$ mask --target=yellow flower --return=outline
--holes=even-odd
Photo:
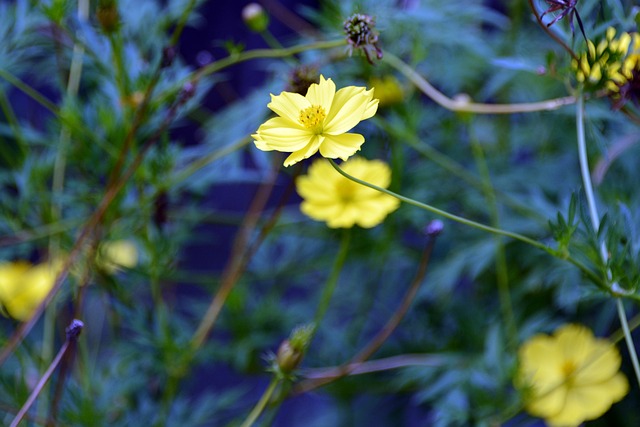
[[[8,315],[20,321],[25,321],[29,319],[35,310],[48,294],[54,284],[57,275],[60,271],[63,262],[44,263],[33,266],[29,263],[24,261],[13,262],[0,264],[0,302]]]
[[[525,401],[527,411],[536,416],[544,418],[548,425],[565,427],[576,426],[587,420],[596,419],[606,412],[612,404],[622,399],[628,393],[628,383],[625,376],[619,372],[621,358],[616,348],[605,339],[596,339],[590,330],[581,325],[569,324],[557,329],[553,336],[539,334],[533,337],[520,348],[519,353],[520,368],[516,383],[525,389]]]
[[[395,198],[352,181],[339,174],[328,161],[317,160],[309,167],[308,175],[299,177],[296,182],[297,191],[304,200],[300,207],[302,212],[313,219],[326,222],[330,228],[349,228],[356,224],[365,228],[371,228],[382,222],[387,215],[397,209],[400,202]],[[391,170],[384,162],[376,160],[370,161],[360,158],[354,158],[342,164],[341,168],[347,173],[360,179],[384,188],[389,186],[391,178]]]
[[[284,166],[289,166],[309,157],[319,151],[322,156],[329,158],[338,158],[345,160],[359,150],[365,139],[361,134],[346,133],[360,122],[373,116],[377,112],[378,100],[373,98],[373,90],[367,90],[363,87],[348,86],[337,91],[332,79],[325,79],[321,74],[319,83],[310,86],[305,97],[297,93],[283,92],[277,96],[272,94],[268,107],[279,116],[268,120],[259,127],[256,134],[252,135],[256,147],[264,151],[273,150],[292,153],[284,162]]]
[[[374,94],[379,100],[379,104],[381,107],[396,104],[402,102],[404,98],[404,91],[398,80],[394,76],[386,75],[381,78],[371,78],[370,83],[374,90]]]
[[[138,254],[136,246],[131,241],[125,240],[117,240],[115,241],[105,242],[100,246],[96,260],[97,264],[106,271],[112,274],[122,269],[122,267],[128,268],[132,268],[136,266],[138,261]]]

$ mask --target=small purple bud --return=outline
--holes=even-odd
[[[75,318],[65,330],[67,338],[70,341],[76,341],[81,332],[84,327],[84,323],[80,320],[76,319]]]
[[[429,236],[436,236],[440,234],[443,230],[444,228],[444,224],[441,220],[435,219],[430,222],[425,228],[425,233]]]

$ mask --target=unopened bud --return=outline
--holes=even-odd
[[[291,372],[296,369],[302,360],[304,354],[300,351],[293,348],[289,340],[284,340],[280,345],[276,357],[276,361],[279,368],[281,372],[287,374]]]
[[[302,65],[294,69],[290,75],[285,91],[306,95],[311,84],[319,82],[319,76],[318,69],[312,66]]]
[[[118,10],[116,2],[113,0],[103,0],[99,2],[96,12],[96,17],[103,31],[108,34],[116,31],[120,23],[120,19]]]
[[[289,374],[298,367],[302,360],[311,340],[312,334],[313,336],[314,327],[310,325],[296,327],[291,333],[289,339],[284,340],[279,347],[277,353],[275,360],[278,370],[284,374]]]
[[[262,32],[266,30],[268,26],[269,22],[269,18],[266,12],[260,4],[254,3],[250,3],[244,7],[242,11],[242,17],[244,22],[251,31],[256,32]]]

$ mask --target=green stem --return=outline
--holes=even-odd
[[[343,171],[332,159],[327,159],[340,174],[353,181],[396,198],[406,203],[446,218],[463,224],[469,226],[498,235],[504,236],[518,240],[549,253],[553,254],[553,249],[541,243],[520,234],[496,228],[461,217],[439,209],[432,206],[398,194],[386,189],[367,182],[352,176]]]
[[[271,381],[269,385],[258,402],[247,417],[240,427],[248,427],[252,426],[264,410],[271,397],[276,389],[280,382],[278,378],[274,376]]]
[[[22,150],[26,151],[26,140],[22,132],[22,129],[11,105],[4,91],[0,87],[0,107],[12,131],[16,141]],[[8,157],[6,161],[11,161]]]
[[[597,285],[606,290],[600,277],[579,261],[571,257],[559,256],[555,250],[541,243],[520,234],[496,228],[458,216],[393,192],[384,188],[369,183],[352,176],[343,171],[332,159],[327,159],[340,174],[349,179],[360,184],[396,198],[406,203],[446,218],[493,234],[500,235],[514,239],[530,245],[558,258],[564,259],[578,267],[585,275]],[[627,295],[628,298],[636,299],[635,295]]]
[[[310,50],[319,50],[335,48],[346,45],[344,39],[329,41],[323,41],[293,46],[288,48],[278,49],[257,49],[233,54],[227,57],[211,63],[197,70],[170,87],[157,97],[156,102],[160,104],[164,103],[182,89],[185,84],[189,82],[194,82],[208,75],[212,74],[239,63],[255,59],[281,58],[290,56]]]
[[[576,112],[576,117],[577,137],[579,160],[584,189],[591,219],[592,225],[597,233],[600,223],[598,212],[592,185],[588,162],[586,147],[586,141],[584,127],[584,100],[582,94],[577,95]],[[633,366],[635,375],[640,386],[640,367],[635,347],[629,329],[625,311],[622,302],[620,298],[616,298],[617,311]],[[604,242],[600,246],[602,261],[606,264],[608,256],[607,249]],[[618,283],[609,283],[612,291],[616,293],[620,291]],[[612,282],[612,275],[610,270],[607,270],[607,278],[609,282]]]
[[[460,164],[446,155],[437,150],[428,144],[424,144],[416,137],[415,133],[402,131],[394,127],[385,119],[381,117],[374,117],[374,123],[380,126],[386,132],[397,137],[396,139],[406,144],[431,161],[464,181],[472,187],[483,192],[483,186],[476,175],[468,171]],[[523,215],[531,218],[543,224],[547,225],[547,219],[531,208],[523,203],[515,199],[507,194],[494,189],[494,193],[499,196],[502,203],[517,212]],[[392,147],[396,147],[395,143]]]
[[[68,128],[64,127],[61,130],[53,168],[51,203],[51,220],[55,222],[60,220],[63,208],[62,204],[66,166],[66,156],[71,139],[71,134]],[[57,309],[55,299],[45,309],[43,328],[43,341],[41,355],[43,366],[47,366],[53,356],[53,350],[55,335],[54,329]],[[77,96],[82,74],[84,50],[81,44],[74,44],[66,90],[67,99],[72,99]],[[41,396],[38,405],[38,412],[41,416],[48,412],[49,402],[49,387],[45,384],[42,389]],[[50,236],[49,251],[50,262],[59,256],[60,248],[60,237],[57,233]],[[87,22],[89,15],[89,0],[78,0],[77,13],[79,22]]]
[[[229,145],[216,150],[203,157],[199,158],[188,165],[183,169],[175,173],[175,174],[170,180],[170,182],[167,188],[174,188],[179,184],[186,180],[199,170],[213,162],[248,145],[253,140],[249,137],[245,137]]]
[[[499,301],[508,339],[508,347],[514,350],[517,343],[517,329],[511,299],[505,250],[503,239],[499,236],[495,236],[496,247],[495,252],[496,278],[498,287]],[[493,227],[499,227],[500,220],[496,196],[484,153],[481,145],[474,134],[470,122],[470,141],[473,155],[482,180],[485,197],[488,203],[491,216],[491,223]]]
[[[338,279],[347,257],[351,233],[349,228],[344,230],[339,251],[334,262],[333,268],[331,273],[325,284],[317,310],[314,319],[314,334],[317,330],[318,326],[324,317],[328,308],[337,284]]]

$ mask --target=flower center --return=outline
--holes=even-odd
[[[356,193],[358,184],[352,183],[354,182],[349,181],[345,178],[344,182],[340,182],[336,187],[336,194],[341,201],[345,204],[348,204],[353,202],[355,198]]]
[[[314,130],[317,133],[321,133],[323,123],[326,116],[324,108],[316,105],[313,105],[305,109],[300,112],[299,120],[306,128]]]
[[[562,365],[561,367],[562,373],[567,381],[571,380],[575,372],[577,367],[575,362],[572,360],[566,360]]]

